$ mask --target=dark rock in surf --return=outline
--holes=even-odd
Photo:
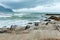
[[[36,21],[34,25],[36,26],[39,26],[39,23],[37,22]]]
[[[30,26],[28,24],[25,28],[25,30],[30,28]]]

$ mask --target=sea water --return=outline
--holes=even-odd
[[[47,18],[49,18],[43,13],[27,13],[21,12],[19,13],[1,13],[0,16],[0,27],[6,26],[9,27],[12,25],[16,25],[23,26],[27,25],[27,23],[32,22],[44,20]]]

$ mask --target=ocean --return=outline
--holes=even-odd
[[[33,22],[40,21],[44,20],[50,16],[46,16],[45,13],[30,13],[26,12],[28,13],[24,12],[19,12],[21,13],[0,13],[0,27],[6,26],[9,27],[12,25],[25,26],[28,24],[26,23]]]

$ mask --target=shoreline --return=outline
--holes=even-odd
[[[0,28],[0,39],[3,40],[60,40],[60,21],[57,21],[52,19],[50,20],[49,18],[48,20],[44,20],[41,22],[42,21],[36,22],[34,22],[34,24],[30,22],[31,23],[29,23],[24,27],[20,27],[22,26],[16,27],[19,25],[11,25],[10,28],[6,28],[6,26],[5,26],[2,28]],[[8,37],[8,38],[7,39],[7,37]]]

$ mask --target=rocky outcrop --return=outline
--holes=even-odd
[[[52,16],[48,19],[54,19],[52,20],[60,21],[60,18],[55,16]]]

